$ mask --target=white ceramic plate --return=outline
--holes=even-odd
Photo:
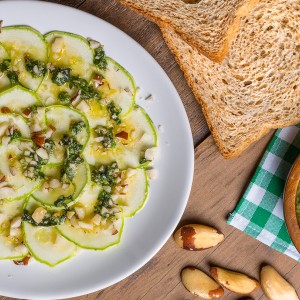
[[[55,4],[31,1],[0,1],[0,18],[4,21],[3,26],[20,24],[32,26],[43,33],[53,30],[63,30],[94,38],[104,44],[107,55],[113,58],[127,69],[134,77],[138,86],[142,87],[142,94],[145,96],[151,93],[155,98],[151,104],[141,100],[137,102],[146,109],[156,125],[162,125],[163,131],[159,132],[159,141],[160,153],[156,165],[158,172],[158,179],[151,181],[150,196],[146,205],[134,218],[126,220],[122,239],[120,244],[101,252],[93,251],[82,251],[72,259],[56,267],[51,268],[32,260],[28,266],[15,266],[11,261],[0,261],[0,295],[20,298],[41,299],[57,299],[83,295],[109,286],[132,274],[150,260],[164,244],[172,233],[182,215],[188,199],[192,183],[194,155],[191,131],[184,108],[176,90],[167,76],[157,63],[142,47],[120,30],[96,17],[75,9]]]

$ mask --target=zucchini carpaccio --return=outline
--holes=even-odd
[[[149,178],[147,170],[151,169],[158,145],[156,128],[146,111],[135,103],[136,93],[135,81],[128,71],[113,59],[106,56],[103,45],[97,41],[85,38],[76,34],[59,31],[52,31],[44,35],[28,25],[3,27],[0,36],[0,232],[0,259],[11,259],[17,264],[27,264],[30,257],[49,266],[54,266],[74,256],[78,248],[102,250],[120,242],[125,218],[134,216],[143,206],[147,199],[149,190]]]

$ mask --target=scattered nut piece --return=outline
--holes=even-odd
[[[38,207],[38,209],[37,207],[32,215],[33,220],[37,223],[39,224],[43,219],[45,216],[47,212],[43,207]]]
[[[73,211],[68,211],[67,213],[67,217],[70,221],[75,214],[75,212]]]
[[[88,223],[80,221],[78,221],[78,224],[80,228],[84,229],[93,230],[93,224]]]
[[[151,148],[148,148],[145,152],[145,157],[147,160],[151,160],[151,161],[155,159],[157,157],[158,149],[155,147]]]
[[[155,169],[148,169],[146,172],[148,177],[150,180],[158,178],[157,177],[157,170]]]
[[[112,192],[111,191],[111,187],[109,186],[103,186],[103,190],[107,192],[108,193]]]
[[[36,152],[36,154],[42,158],[42,159],[47,160],[49,158],[48,154],[46,150],[42,148],[39,148]]]
[[[149,94],[151,95],[149,95],[144,99],[149,102],[153,102],[154,98],[153,95]]]
[[[82,100],[77,106],[77,109],[81,111],[86,113],[90,110],[90,106],[88,105],[86,101]]]
[[[28,265],[29,261],[31,257],[31,255],[30,257],[29,255],[25,257],[21,260],[13,260],[13,262],[17,265]]]
[[[96,224],[94,225],[99,226],[101,222],[101,216],[99,214],[95,214],[93,218],[92,219],[93,224]]]
[[[5,114],[11,113],[11,110],[7,107],[2,107],[1,110],[2,113]]]
[[[74,208],[76,215],[77,215],[79,219],[83,219],[85,217],[85,213],[84,208],[80,207],[76,207]]]
[[[51,138],[51,137],[53,133],[53,131],[50,127],[45,133],[45,139],[47,139]]]
[[[120,131],[122,132],[118,132],[115,136],[122,139],[128,140],[128,133],[124,131]]]
[[[232,271],[217,267],[213,267],[209,270],[213,278],[221,285],[227,289],[233,292],[240,294],[247,294],[252,292],[259,287],[259,285],[258,281],[252,278],[251,278],[244,274]]]
[[[70,220],[70,222],[71,226],[75,228],[79,228],[78,221],[74,215]]]
[[[93,49],[95,49],[101,46],[101,44],[97,41],[90,39],[88,39],[90,44],[90,47]]]
[[[56,37],[52,44],[52,48],[51,46],[52,52],[57,53],[61,52],[63,48],[63,38],[61,37]]]
[[[205,299],[211,299],[220,298],[223,296],[224,292],[223,288],[216,282],[211,278],[203,272],[195,268],[189,267],[183,269],[181,275],[182,282],[186,289],[195,295]]]
[[[49,187],[53,189],[60,187],[61,185],[60,181],[58,179],[52,178],[49,182]]]
[[[211,227],[199,224],[190,224],[182,227],[177,230],[174,235],[174,239],[177,244],[182,248],[188,250],[201,250],[209,248],[217,245],[224,240],[224,235],[215,229]]]
[[[265,294],[268,298],[270,300],[299,300],[298,296],[295,290],[290,283],[287,282],[272,266],[268,265],[261,269],[260,278],[260,280],[261,286]]]
[[[17,172],[16,168],[14,167],[9,167],[9,170],[12,176],[15,176]]]
[[[10,228],[9,236],[12,237],[17,237],[21,235],[22,233],[22,232],[21,228]]]
[[[45,137],[43,136],[34,135],[33,137],[32,135],[32,139],[34,143],[40,147],[44,147],[45,143]]]
[[[23,244],[21,244],[15,247],[15,251],[21,253],[27,253],[27,247]]]
[[[21,216],[18,216],[13,219],[12,220],[10,226],[12,228],[17,228],[21,226],[21,222],[22,222]]]
[[[31,131],[34,132],[40,132],[42,129],[40,125],[38,124],[40,123],[34,122],[31,126]]]
[[[29,108],[25,108],[22,112],[23,115],[27,118],[29,118],[31,114],[31,110]]]

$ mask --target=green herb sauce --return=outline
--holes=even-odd
[[[108,106],[107,107],[110,114],[110,118],[118,124],[118,125],[121,124],[120,114],[122,110],[121,108],[116,106],[114,102],[110,102]]]
[[[94,52],[94,59],[93,61],[94,63],[99,69],[104,70],[107,68],[107,62],[105,52],[102,45],[101,46],[95,49]]]
[[[9,70],[11,61],[10,59],[4,59],[0,64],[0,70],[1,72],[5,72]]]
[[[52,82],[60,86],[66,83],[70,82],[70,75],[71,69],[69,68],[53,68],[55,69],[51,70],[52,76]]]
[[[115,208],[117,208],[117,205],[112,201],[112,197],[111,193],[105,192],[107,191],[102,190],[99,194],[96,205],[94,207],[94,213],[99,215],[109,220],[114,220],[116,217]],[[105,209],[105,210],[103,209],[104,207]]]
[[[94,182],[99,184],[103,186],[109,186],[113,188],[116,184],[116,180],[120,175],[120,171],[116,162],[111,163],[113,164],[107,165],[102,165],[98,168],[95,168],[92,172],[91,177]]]
[[[27,222],[34,226],[40,226],[45,227],[56,226],[61,224],[65,222],[66,217],[67,213],[67,210],[63,210],[61,215],[59,215],[58,217],[57,212],[52,212],[49,217],[44,217],[42,221],[39,223],[38,223],[33,219],[31,214],[25,209],[22,216],[22,220]]]
[[[46,74],[47,70],[47,69],[46,65],[42,62],[41,61],[32,59],[29,55],[25,55],[24,59],[25,61],[25,67],[28,72],[31,73],[32,76],[36,78],[37,77],[42,77]]]
[[[83,99],[92,99],[90,98],[100,99],[100,95],[97,90],[95,90],[93,86],[88,83],[89,82],[82,78],[81,78],[78,76],[72,76],[70,79],[69,87],[71,88],[75,87],[79,90],[81,91],[80,98]]]
[[[63,167],[61,171],[61,178],[62,182],[66,183],[70,183],[73,180],[76,173],[76,165],[82,163],[83,161],[82,157],[80,155],[81,150],[82,152],[83,146],[79,144],[75,138],[67,135],[63,135],[62,143],[65,147],[66,145],[67,155]]]
[[[86,127],[85,123],[83,121],[80,121],[72,123],[70,129],[71,129],[71,133],[74,135],[76,135],[80,133],[83,129],[84,128]]]
[[[58,95],[58,99],[64,104],[67,105],[71,103],[71,96],[67,93],[69,92],[64,91],[62,93],[61,91]]]
[[[13,71],[7,71],[7,74],[6,74],[10,81],[11,85],[14,85],[19,84],[19,81],[17,72]]]
[[[21,132],[18,130],[14,130],[12,134],[10,136],[10,142],[11,142],[16,139],[19,139],[21,136]]]
[[[113,132],[113,128],[111,126],[110,128],[102,126],[99,126],[99,127],[95,129],[97,136],[103,138],[101,142],[103,148],[115,148],[116,146],[115,137]]]
[[[73,201],[72,196],[63,196],[61,195],[54,203],[55,206],[58,207],[65,207],[67,210],[68,206],[67,205],[71,202]]]

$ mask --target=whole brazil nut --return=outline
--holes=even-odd
[[[252,292],[258,288],[260,283],[256,280],[244,274],[217,267],[211,267],[210,272],[213,278],[221,285],[225,288],[229,290],[238,294],[247,294]]]
[[[260,279],[261,286],[265,294],[268,298],[270,300],[299,300],[299,298],[295,290],[292,285],[288,282],[272,267],[268,265],[261,268]]]
[[[191,293],[204,299],[213,299],[220,298],[224,295],[224,291],[222,287],[210,277],[200,270],[192,267],[188,267],[182,270],[181,275],[182,282],[186,289],[191,292]]]
[[[193,251],[206,249],[217,245],[224,240],[224,235],[217,230],[211,227],[199,224],[190,224],[181,227],[175,232],[174,237],[175,242],[182,248],[187,250],[191,250]]]

